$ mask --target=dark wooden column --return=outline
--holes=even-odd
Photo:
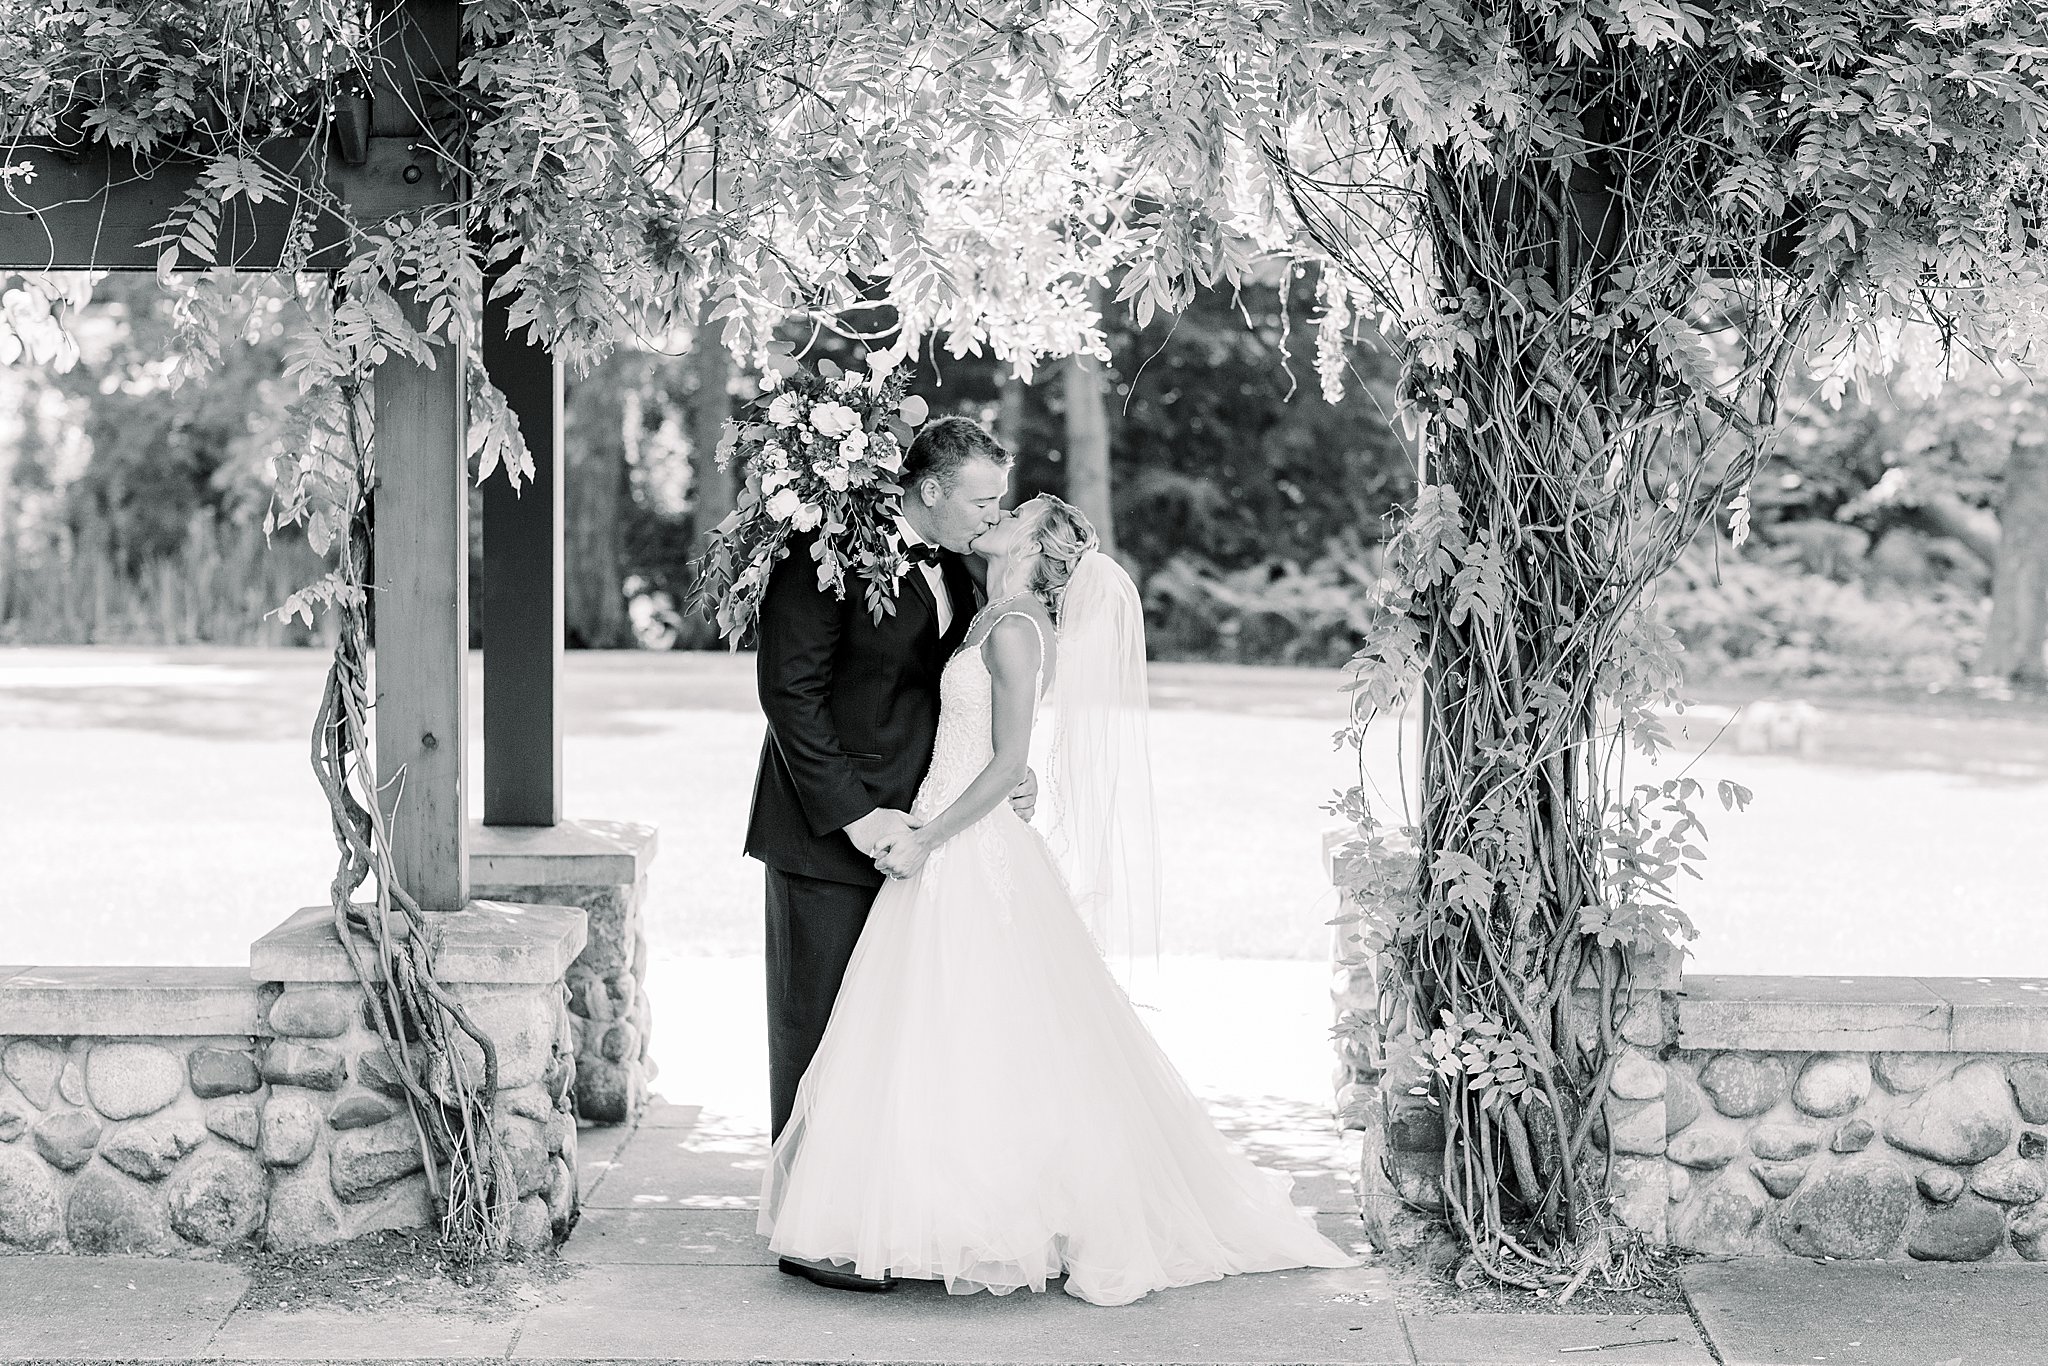
[[[551,827],[562,819],[564,543],[562,459],[564,376],[560,361],[545,349],[510,335],[508,303],[487,300],[484,313],[483,354],[486,369],[516,415],[534,463],[534,477],[515,492],[505,470],[496,471],[483,485],[483,565],[482,606],[483,662],[484,824]]]

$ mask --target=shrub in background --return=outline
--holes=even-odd
[[[1687,682],[1741,681],[1785,684],[1806,681],[1843,681],[1866,687],[1947,688],[1963,682],[1982,636],[1985,607],[1977,594],[1945,586],[1915,594],[1855,578],[1843,579],[1809,571],[1794,564],[1694,550],[1659,583],[1656,596],[1661,615],[1686,650]]]

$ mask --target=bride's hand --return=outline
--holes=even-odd
[[[892,878],[907,878],[919,871],[932,850],[921,830],[914,830],[885,849],[875,861],[877,869]]]

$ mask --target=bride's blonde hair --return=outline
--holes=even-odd
[[[1056,626],[1059,622],[1062,599],[1075,568],[1086,553],[1099,547],[1099,537],[1086,516],[1077,508],[1054,495],[1042,493],[1037,496],[1045,505],[1035,528],[1034,537],[1040,550],[1040,557],[1028,588],[1046,607]]]

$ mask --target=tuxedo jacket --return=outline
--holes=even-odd
[[[926,575],[914,565],[899,582],[894,611],[876,624],[868,612],[863,583],[850,573],[844,602],[817,586],[812,535],[799,535],[772,572],[757,625],[757,686],[767,725],[746,840],[747,854],[784,873],[877,888],[885,879],[844,833],[844,826],[878,808],[909,809],[930,762],[936,734],[941,673],[979,606],[980,590],[961,557],[941,550],[940,570],[951,601],[952,620],[943,637],[938,628],[937,603]]]

